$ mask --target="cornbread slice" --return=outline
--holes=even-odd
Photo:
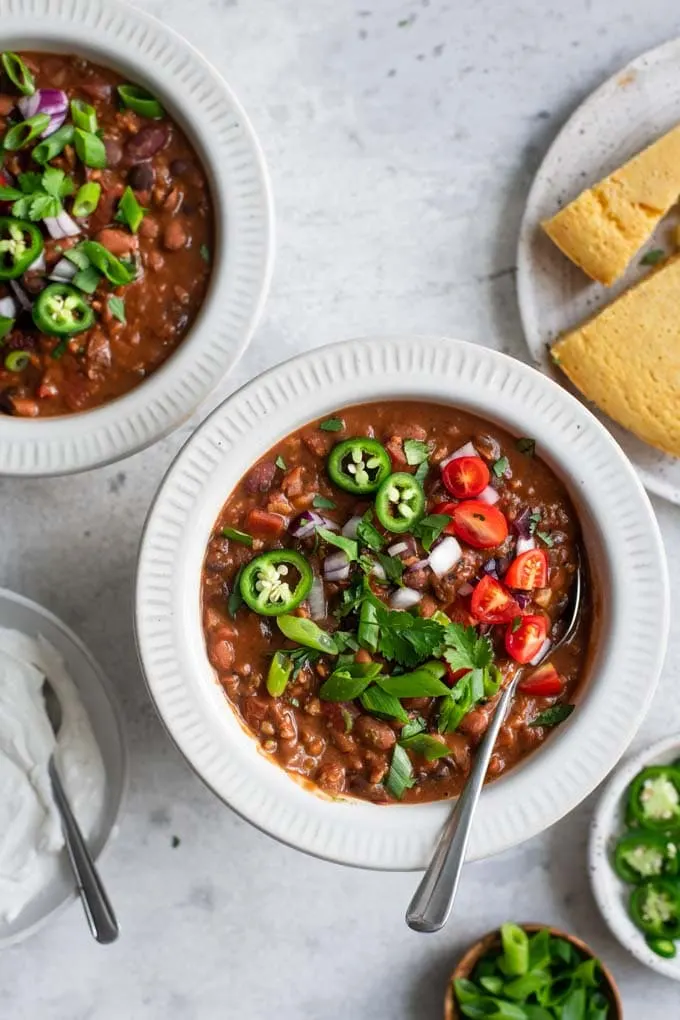
[[[680,457],[680,287],[680,254],[652,272],[580,327],[566,334],[553,345],[552,352],[555,361],[579,390],[615,420],[648,443],[676,457]]]
[[[611,174],[585,191],[554,216],[542,223],[542,227],[560,249],[593,279],[608,286],[623,274],[631,259],[650,237],[660,220],[676,202],[680,193],[680,124]]]

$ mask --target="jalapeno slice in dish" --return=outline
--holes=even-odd
[[[672,766],[650,766],[639,773],[629,787],[627,807],[627,817],[630,824],[636,824],[648,829],[663,831],[680,826],[680,771]]]
[[[38,257],[43,250],[44,242],[40,231],[35,224],[11,217],[0,217],[0,280],[16,279],[21,276]]]
[[[376,440],[363,436],[348,438],[335,445],[328,456],[327,471],[332,482],[340,488],[350,493],[359,495],[375,492],[391,471],[391,461],[387,450]]]
[[[652,878],[675,876],[678,872],[678,849],[676,843],[670,838],[661,833],[645,830],[626,833],[616,845],[613,856],[613,865],[616,873],[625,883],[636,884]]]
[[[425,508],[425,495],[422,487],[412,474],[398,472],[390,475],[382,483],[375,497],[375,511],[381,526],[394,533],[402,533],[410,530],[422,515]]]
[[[666,878],[656,878],[645,882],[635,888],[631,895],[630,904],[631,918],[641,931],[650,936],[676,940],[680,935],[680,887],[675,880]]]
[[[67,284],[54,283],[46,287],[38,296],[33,307],[33,319],[38,329],[45,333],[57,336],[66,337],[80,333],[90,328],[94,322],[94,312],[81,293],[74,287]]]
[[[289,612],[300,604],[310,591],[313,581],[312,569],[302,555],[293,550],[283,549],[266,552],[256,557],[244,568],[240,578],[240,591],[244,601],[255,613],[267,616],[278,616]]]

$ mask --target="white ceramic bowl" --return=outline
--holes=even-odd
[[[625,830],[625,797],[628,786],[640,771],[650,765],[670,763],[680,757],[680,737],[676,736],[660,741],[624,763],[615,774],[605,789],[592,820],[589,847],[589,864],[592,888],[602,915],[618,941],[643,964],[668,977],[680,982],[680,954],[672,959],[663,959],[648,947],[644,936],[631,920],[627,910],[632,887],[620,881],[610,863],[612,849]]]
[[[148,14],[116,0],[0,0],[0,21],[3,49],[26,49],[80,54],[120,71],[157,94],[173,117],[183,126],[202,159],[209,177],[216,220],[216,245],[209,291],[196,323],[178,349],[159,370],[130,393],[95,410],[56,418],[29,420],[0,415],[0,474],[38,476],[72,473],[113,462],[154,443],[190,417],[235,364],[247,346],[262,311],[271,276],[273,245],[273,217],[270,187],[262,153],[244,110],[219,74],[186,41]]]
[[[90,721],[103,758],[106,780],[103,809],[89,846],[97,859],[113,834],[121,808],[127,783],[127,755],[123,732],[122,715],[112,686],[91,654],[76,635],[59,619],[40,605],[16,593],[0,588],[0,626],[16,629],[32,637],[41,635],[51,643],[63,659],[68,673],[75,684]],[[75,898],[75,885],[64,853],[59,875],[10,923],[0,922],[0,949],[25,939],[38,930]]]
[[[351,404],[391,398],[412,398],[462,407],[495,421],[517,434],[538,437],[540,455],[563,477],[580,512],[589,558],[599,580],[601,608],[591,679],[576,711],[536,755],[484,790],[470,842],[472,859],[493,854],[537,834],[576,806],[604,777],[622,755],[643,717],[660,673],[668,625],[668,580],[661,539],[649,501],[634,471],[604,427],[572,396],[532,368],[483,347],[435,337],[373,337],[330,346],[288,361],[257,378],[223,403],[194,434],[168,472],[147,519],[138,565],[136,616],[138,646],[149,689],[166,728],[191,765],[219,797],[252,822],[283,841],[319,856],[354,865],[387,869],[423,868],[449,808],[446,804],[378,806],[358,801],[331,801],[302,788],[259,752],[229,709],[206,656],[200,613],[200,572],[209,535],[223,503],[246,470],[277,441],[307,422]]]

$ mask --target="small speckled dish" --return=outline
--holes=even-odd
[[[113,835],[120,812],[127,783],[127,755],[123,732],[122,716],[113,687],[88,650],[74,633],[53,614],[38,604],[16,593],[0,588],[0,626],[18,630],[32,637],[42,636],[55,648],[62,658],[87,712],[104,762],[106,781],[103,807],[90,846],[96,860]],[[76,893],[73,878],[63,851],[62,865],[57,879],[29,903],[14,920],[8,923],[0,921],[0,950],[21,941],[37,931],[75,899]],[[115,903],[113,891],[109,891]]]
[[[641,55],[599,87],[577,109],[555,139],[535,177],[527,201],[519,237],[517,287],[522,324],[535,366],[573,391],[565,376],[553,367],[547,347],[561,333],[585,320],[648,271],[636,256],[624,277],[614,286],[606,288],[593,282],[561,253],[540,227],[540,222],[680,122],[680,38]],[[647,489],[680,505],[680,461],[651,447],[593,407],[594,413],[609,429],[633,463]],[[673,250],[677,213],[671,212],[661,223],[646,249]]]
[[[591,882],[594,895],[604,919],[619,942],[642,963],[664,976],[680,982],[680,954],[673,959],[662,959],[647,946],[645,938],[629,917],[628,904],[631,888],[618,878],[610,863],[610,855],[618,837],[625,831],[624,802],[627,787],[642,769],[652,764],[666,764],[680,757],[680,735],[659,742],[624,763],[615,773],[606,787],[592,819],[589,848],[589,863]]]
[[[452,973],[447,987],[444,1006],[444,1020],[463,1020],[463,1016],[454,1001],[453,983],[455,979],[468,978],[479,960],[491,950],[500,947],[500,930],[494,930],[473,944],[466,952]],[[521,926],[527,933],[532,934],[544,928],[548,927],[551,935],[565,940],[572,944],[586,958],[597,957],[601,964],[602,972],[608,987],[608,994],[611,1005],[609,1020],[623,1020],[623,1007],[617,985],[612,974],[606,966],[588,945],[578,938],[552,927],[537,924],[525,924]]]

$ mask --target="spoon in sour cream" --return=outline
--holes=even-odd
[[[60,814],[67,854],[76,881],[76,885],[92,935],[100,944],[110,944],[119,937],[119,925],[88,847],[71,807],[56,766],[53,752],[49,758],[48,771],[55,803]],[[46,678],[42,690],[46,713],[54,733],[58,737],[62,722],[62,708],[57,693]]]

